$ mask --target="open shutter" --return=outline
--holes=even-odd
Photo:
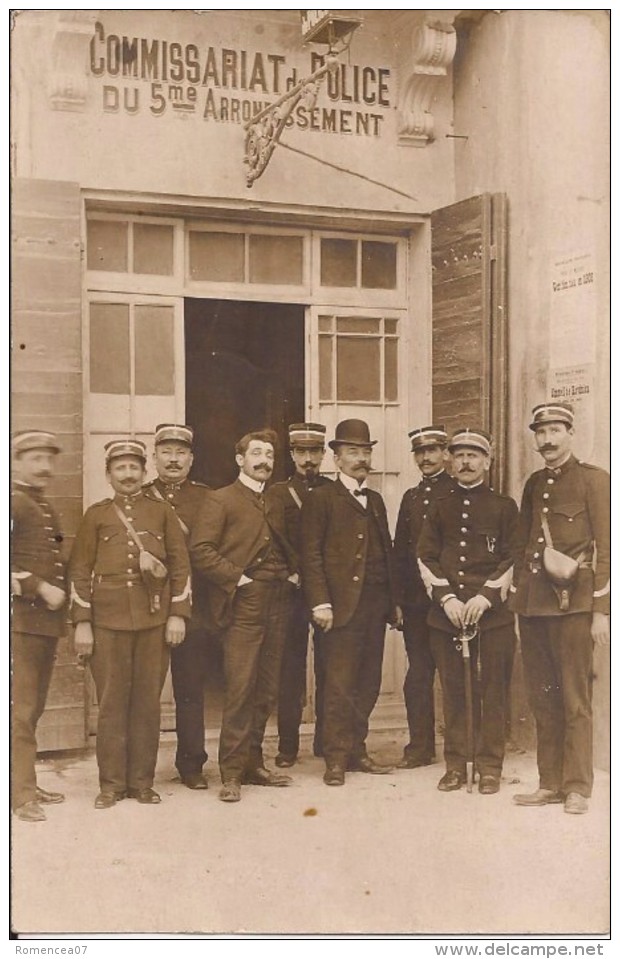
[[[57,461],[57,472],[50,488],[50,499],[61,516],[68,552],[82,514],[82,413],[80,194],[78,184],[16,179],[12,185],[12,376],[12,430],[42,429],[58,434],[62,450]],[[84,667],[77,666],[69,639],[65,637],[60,642],[46,710],[38,727],[38,746],[41,751],[81,748],[85,745],[86,707]]]
[[[491,484],[500,493],[506,489],[506,446],[508,383],[507,378],[506,229],[507,204],[504,194],[482,194],[435,211],[431,214],[432,246],[432,331],[433,335],[432,378],[433,421],[444,424],[449,431],[465,426],[480,426],[492,433],[495,443],[495,456],[491,473]]]

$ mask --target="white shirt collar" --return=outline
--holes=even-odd
[[[351,477],[341,472],[337,476],[350,493],[352,493],[356,490],[365,491],[368,489],[366,481],[365,479],[360,486],[355,478]]]
[[[241,470],[239,474],[239,479],[241,483],[251,490],[257,493],[262,493],[264,489],[264,483],[256,480],[250,477]]]
[[[474,489],[478,487],[484,483],[484,479],[481,479],[479,482],[471,485],[465,485],[459,482],[458,481],[458,486],[464,490],[469,490]]]

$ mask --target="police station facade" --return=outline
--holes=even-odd
[[[609,460],[608,21],[603,12],[359,11],[361,23],[335,69],[324,76],[315,99],[304,96],[295,106],[266,168],[249,186],[245,124],[319,67],[326,47],[302,41],[300,11],[27,11],[17,15],[12,38],[13,258],[12,262],[13,428],[54,430],[63,444],[54,496],[70,539],[86,506],[106,495],[103,444],[131,433],[150,444],[157,422],[189,422],[196,431],[195,477],[217,487],[234,478],[233,443],[246,430],[268,424],[283,438],[279,477],[286,475],[286,424],[303,418],[326,423],[329,438],[341,418],[364,418],[376,440],[373,481],[386,500],[393,530],[400,497],[415,478],[406,431],[429,422],[486,427],[496,439],[492,485],[519,500],[526,475],[539,465],[526,429],[531,406],[550,398],[576,404],[576,455],[606,468]],[[67,645],[62,651],[40,737],[44,749],[82,746],[90,710],[83,674]],[[382,693],[375,717],[402,722],[403,639],[390,632],[387,639]],[[607,655],[596,651],[596,762],[608,761],[609,668]],[[527,709],[517,660],[512,738],[525,737]],[[173,716],[164,691],[163,728]]]

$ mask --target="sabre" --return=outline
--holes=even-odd
[[[471,794],[473,787],[474,747],[474,724],[470,642],[476,638],[478,631],[478,625],[470,625],[461,627],[458,636],[454,638],[458,649],[462,650],[464,670],[466,713],[467,751],[466,771],[467,781],[467,792]]]

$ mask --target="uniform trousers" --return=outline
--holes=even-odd
[[[204,627],[190,620],[184,642],[171,650],[171,675],[175,700],[177,744],[175,764],[181,777],[201,773],[203,765],[208,759],[205,746],[204,691],[209,663],[207,644],[208,640]]]
[[[390,609],[390,601],[387,587],[382,584],[364,584],[356,610],[346,625],[334,628],[321,636],[325,675],[323,741],[326,765],[341,765],[346,768],[347,762],[366,755],[366,739],[368,734],[369,718],[376,703],[380,689],[386,624]]]
[[[37,635],[14,631],[12,639],[12,726],[11,749],[11,806],[15,809],[27,802],[35,801],[37,787],[35,765],[37,748],[36,739],[36,727],[44,710],[54,665],[56,648],[58,641],[56,637]]]
[[[409,732],[409,742],[404,751],[405,758],[412,761],[429,762],[435,757],[434,681],[436,666],[430,645],[429,628],[427,624],[428,606],[404,608],[403,636],[408,659],[408,668],[403,687]]]
[[[306,669],[311,615],[302,593],[299,589],[293,597],[289,628],[287,634],[283,653],[278,704],[278,718],[279,752],[283,755],[296,757],[299,750],[299,733],[303,709],[306,699]],[[318,627],[314,627],[314,649],[315,705],[316,713],[314,743],[314,754],[320,756],[323,752],[322,734],[324,669],[322,665]]]
[[[294,587],[289,581],[273,580],[255,580],[237,589],[233,600],[231,625],[222,633],[222,641],[225,690],[219,749],[219,762],[222,781],[242,779],[244,774],[264,765],[262,745],[267,721],[277,702],[282,657]]]
[[[574,791],[586,797],[591,796],[593,780],[593,732],[592,699],[593,647],[591,635],[592,614],[588,612],[561,616],[519,617],[522,653],[531,708],[535,717],[537,733],[537,760],[541,787],[566,794]]]
[[[94,627],[94,647],[90,665],[96,688],[99,707],[96,748],[101,790],[105,792],[122,792],[129,788],[140,790],[151,787],[153,783],[159,743],[160,721],[160,697],[169,661],[169,649],[164,640],[164,625],[136,631]]]
[[[473,711],[474,753],[475,764],[480,776],[489,775],[500,778],[504,759],[506,720],[509,708],[509,688],[516,641],[514,627],[511,623],[482,631],[478,638],[470,642]],[[442,689],[445,730],[444,737],[444,755],[447,771],[456,771],[465,774],[468,759],[467,738],[467,718],[463,651],[458,649],[452,633],[430,627],[430,643],[439,671]],[[476,667],[480,662],[480,676]]]

